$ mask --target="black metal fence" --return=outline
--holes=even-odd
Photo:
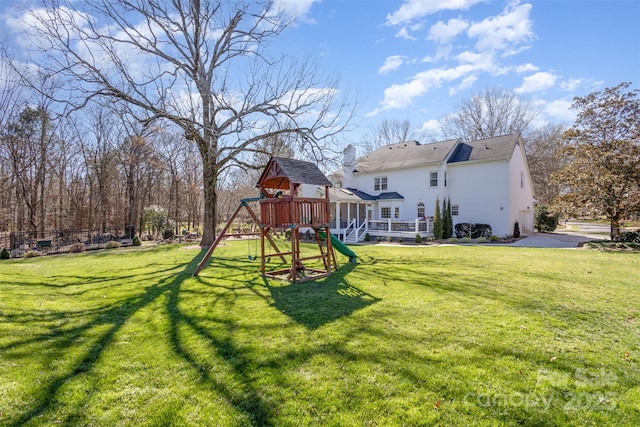
[[[12,257],[23,257],[28,251],[38,251],[43,254],[54,254],[74,252],[78,252],[86,250],[101,249],[110,241],[117,241],[123,246],[131,245],[133,242],[130,234],[126,235],[119,234],[115,231],[110,231],[103,233],[98,233],[88,230],[67,230],[29,231],[0,233],[0,250],[5,249],[9,250]]]

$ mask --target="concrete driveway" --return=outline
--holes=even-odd
[[[582,243],[598,239],[598,237],[589,237],[584,235],[557,233],[539,233],[535,232],[509,245],[511,246],[528,247],[551,248],[578,248]]]
[[[606,239],[602,233],[609,233],[609,226],[600,224],[573,222],[566,223],[574,231],[566,231],[550,233],[539,233],[535,232],[513,243],[512,246],[551,248],[575,248],[581,246],[581,244],[589,241]]]

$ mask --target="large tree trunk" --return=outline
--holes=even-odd
[[[620,236],[620,219],[617,217],[611,217],[610,224],[610,237],[612,241],[617,240]]]
[[[203,231],[203,236],[201,241],[201,245],[203,248],[211,246],[215,239],[215,229],[217,225],[216,217],[217,213],[217,175],[214,170],[214,168],[209,165],[205,165],[203,169],[204,195],[204,208]]]

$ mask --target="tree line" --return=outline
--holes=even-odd
[[[271,42],[296,23],[277,0],[169,2],[90,0],[42,0],[42,8],[33,10],[25,21],[29,25],[21,36],[32,41],[32,48],[10,55],[3,49],[0,75],[4,79],[0,96],[0,231],[26,229],[35,232],[48,228],[87,228],[95,230],[142,228],[145,208],[163,206],[175,228],[201,226],[204,247],[213,243],[216,227],[241,194],[251,192],[252,175],[269,154],[290,153],[328,167],[340,156],[359,104],[335,75],[323,73],[315,58],[288,58],[284,53],[268,49]],[[479,139],[520,131],[524,137],[538,202],[554,204],[559,212],[604,215],[612,220],[612,235],[618,232],[620,219],[638,208],[638,120],[637,93],[624,84],[574,100],[579,118],[570,130],[554,124],[532,129],[536,112],[509,91],[488,89],[461,103],[455,112],[440,120],[441,133],[448,138]],[[384,124],[364,145],[372,146],[399,137],[407,139],[409,128],[404,122]],[[602,123],[627,130],[596,134]]]

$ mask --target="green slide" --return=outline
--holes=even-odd
[[[354,263],[356,262],[357,256],[349,247],[342,242],[335,236],[332,234],[330,234],[332,246],[340,253],[348,257],[349,257],[349,262]],[[325,237],[322,235],[321,233],[321,237]]]

